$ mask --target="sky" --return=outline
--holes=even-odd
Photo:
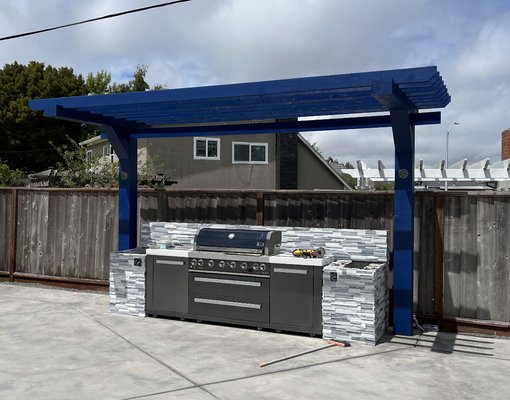
[[[453,99],[442,112],[442,124],[416,127],[416,159],[433,168],[445,155],[445,134],[452,123],[457,121],[449,136],[449,164],[466,157],[471,163],[489,157],[493,163],[501,159],[501,132],[510,126],[510,0],[466,1],[462,0],[193,0],[185,3],[22,38],[0,42],[0,66],[16,62],[25,64],[33,60],[57,67],[66,66],[83,75],[102,70],[111,72],[113,82],[128,82],[138,64],[148,65],[147,81],[150,85],[162,84],[170,88],[188,87],[427,66],[436,65]],[[60,25],[163,2],[159,0],[1,0],[0,5],[0,37]],[[394,165],[394,150],[391,128],[305,133],[305,137],[318,145],[325,157],[332,157],[342,162],[362,160],[376,168],[378,159],[388,166]]]

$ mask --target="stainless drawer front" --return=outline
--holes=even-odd
[[[157,259],[156,262],[156,264],[175,265],[182,266],[184,265],[184,262],[182,261],[167,260],[161,259]]]
[[[301,269],[283,268],[277,268],[275,267],[273,271],[276,273],[283,273],[292,274],[307,275],[308,273],[309,272],[305,269]]]
[[[244,286],[257,287],[261,287],[261,283],[259,282],[245,281],[238,280],[222,279],[212,278],[194,277],[194,280],[197,282],[214,283],[231,285]]]
[[[251,309],[256,309],[260,310],[261,309],[261,305],[260,304],[248,303],[237,302],[211,299],[199,298],[194,298],[194,302],[199,303],[217,305],[219,305],[231,307],[246,308]]]

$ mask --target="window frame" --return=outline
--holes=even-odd
[[[206,137],[194,137],[193,140],[193,159],[196,160],[220,160],[220,156],[221,142],[220,138]],[[206,156],[198,156],[197,153],[197,141],[203,141],[205,140],[206,142]],[[208,145],[209,141],[213,141],[217,143],[217,156],[211,157],[213,156],[208,156]]]
[[[268,148],[269,146],[267,142],[232,142],[232,164],[242,164],[267,165],[268,163]],[[235,160],[235,146],[237,145],[248,145],[249,147],[249,160],[247,161],[239,161]],[[252,146],[264,146],[265,150],[265,160],[263,161],[252,161],[251,158],[251,150]]]

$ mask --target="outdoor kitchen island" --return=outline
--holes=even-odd
[[[281,330],[306,333],[313,335],[322,335],[322,267],[333,261],[333,257],[315,258],[299,258],[289,254],[265,255],[233,254],[191,250],[157,249],[147,249],[146,304],[146,314],[152,316],[164,316],[203,321],[209,321]]]
[[[375,230],[240,225],[169,222],[152,222],[142,225],[141,248],[111,253],[110,268],[110,310],[115,313],[137,316],[164,316],[192,320],[208,321],[318,335],[339,340],[360,341],[374,345],[388,326],[388,254],[387,231]],[[204,228],[235,230],[240,229],[262,232],[269,230],[276,233],[269,241],[265,255],[260,247],[255,255],[250,249],[216,249],[208,245],[194,248],[196,235]],[[302,258],[291,255],[294,249],[315,249],[322,247],[326,249],[325,258]],[[281,245],[278,250],[276,244],[281,233]]]

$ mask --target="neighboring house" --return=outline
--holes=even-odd
[[[139,155],[157,164],[159,172],[178,182],[172,187],[190,189],[301,189],[305,190],[314,189],[352,190],[311,145],[298,133],[283,134],[231,135],[216,137],[193,137],[142,139],[138,141]],[[91,154],[97,154],[112,162],[117,159],[107,140],[97,137],[81,143]]]
[[[107,139],[103,139],[101,136],[97,136],[79,143],[81,146],[86,148],[87,159],[90,160],[94,157],[97,157],[103,162],[113,163],[118,161],[118,157],[114,154],[113,148],[110,144]]]

